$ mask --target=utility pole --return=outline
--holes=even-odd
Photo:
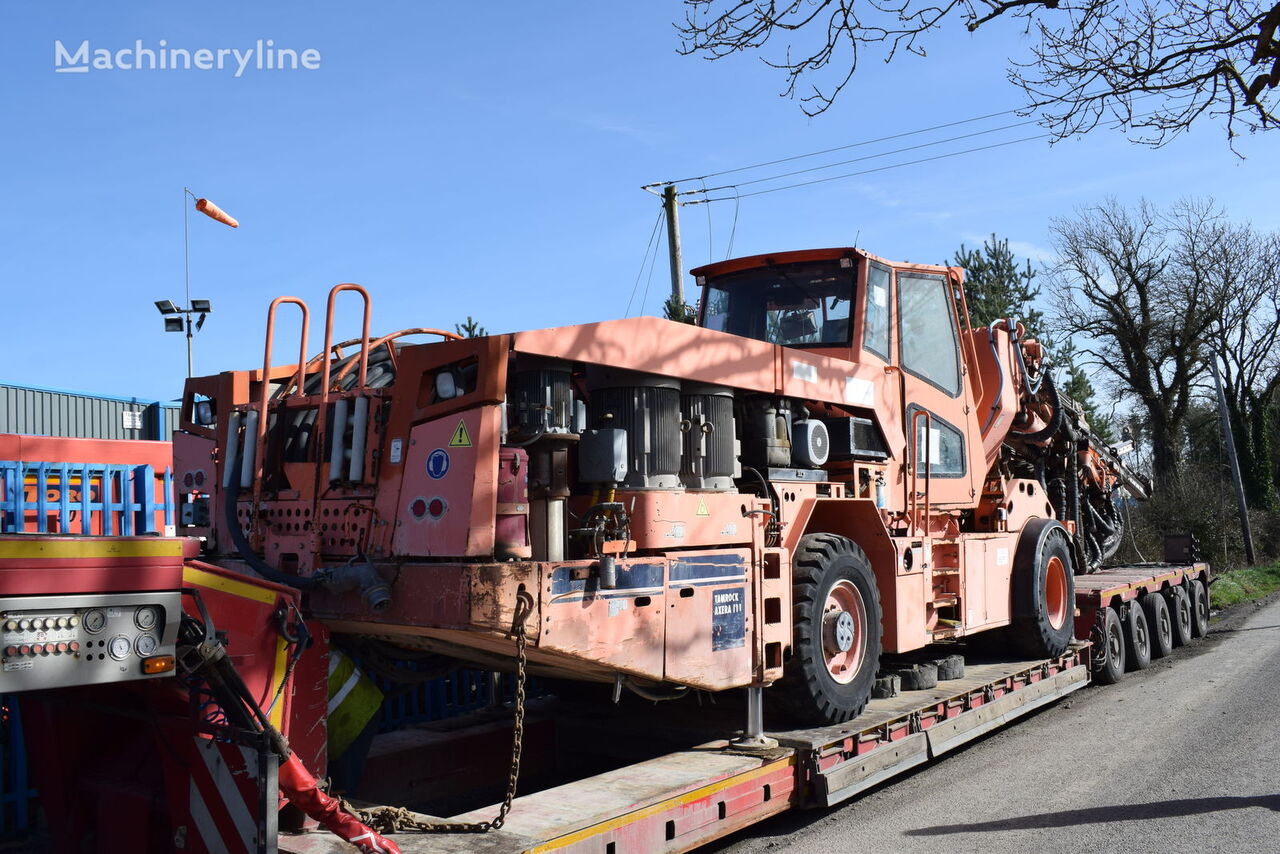
[[[682,256],[678,216],[677,190],[675,184],[666,184],[663,189],[663,203],[665,212],[670,263],[672,299],[679,304],[684,304]]]
[[[1221,378],[1217,364],[1217,357],[1214,353],[1210,358],[1210,365],[1216,386],[1223,437],[1229,461],[1237,502],[1239,516],[1247,563],[1251,566],[1255,564],[1255,556],[1242,479],[1237,458],[1232,429]]]

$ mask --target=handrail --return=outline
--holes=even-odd
[[[908,509],[913,526],[919,525],[917,518],[919,514],[919,501],[917,495],[917,485],[919,474],[919,432],[917,428],[917,419],[923,416],[925,420],[924,497],[925,515],[931,506],[931,454],[932,434],[931,425],[932,415],[928,410],[918,409],[911,415],[911,472],[910,501]],[[928,532],[927,525],[924,529],[926,536]]]
[[[275,314],[278,306],[286,303],[297,305],[302,313],[302,323],[299,356],[295,381],[300,393],[305,387],[306,354],[309,329],[309,309],[304,301],[296,297],[282,296],[271,301],[268,312],[264,358],[258,407],[258,418],[253,468],[254,500],[256,505],[261,495],[263,467],[265,455],[265,443],[268,421],[268,408],[270,385],[271,360],[274,332]]]
[[[362,387],[366,384],[371,318],[371,304],[370,295],[362,286],[352,283],[343,283],[335,286],[330,290],[327,301],[324,346],[322,352],[324,356],[321,367],[322,384],[321,391],[321,406],[326,403],[329,390],[330,372],[332,360],[329,355],[332,347],[333,317],[337,294],[344,291],[355,291],[362,297],[364,306],[359,365],[358,387]]]
[[[973,400],[975,407],[979,404],[985,389],[978,360],[978,355],[973,333],[973,327],[967,304],[967,297],[964,290],[963,282],[953,282],[954,292],[958,292],[960,300],[957,309],[962,312],[963,321],[965,326],[970,367],[969,373],[973,384]]]

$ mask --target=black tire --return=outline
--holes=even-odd
[[[1150,665],[1152,641],[1146,615],[1138,601],[1135,600],[1129,603],[1127,616],[1124,622],[1126,647],[1126,662],[1129,670],[1144,670]]]
[[[1100,631],[1095,639],[1097,645],[1094,651],[1095,682],[1106,685],[1114,684],[1124,677],[1125,669],[1126,649],[1124,633],[1119,616],[1115,608],[1108,607],[1099,612]]]
[[[963,678],[965,673],[964,657],[960,655],[952,655],[944,658],[937,659],[933,662],[937,667],[937,677],[939,681],[948,681]]]
[[[1192,621],[1190,600],[1184,587],[1175,585],[1167,588],[1166,594],[1171,616],[1173,643],[1174,647],[1180,647],[1192,641]]]
[[[1064,528],[1056,522],[1038,523],[1032,522],[1022,534],[1019,540],[1012,581],[1013,620],[1007,636],[1017,651],[1031,658],[1057,657],[1066,650],[1074,635],[1074,580],[1070,545]]]
[[[1203,581],[1199,579],[1192,579],[1190,589],[1192,625],[1192,635],[1197,638],[1206,636],[1209,628],[1210,611],[1209,592]]]
[[[800,725],[824,725],[844,722],[860,714],[868,701],[879,667],[882,634],[880,598],[870,564],[861,548],[847,538],[828,534],[804,535],[793,557],[793,580],[794,646],[784,677],[773,692],[791,718]],[[828,646],[835,656],[855,647],[861,651],[852,662],[856,669],[846,677],[838,680],[828,665]],[[850,610],[831,610],[832,617],[824,617],[829,595],[852,596],[855,590],[861,602],[861,616],[856,618]],[[850,620],[837,633],[838,613],[850,614]],[[848,638],[851,631],[851,646],[842,651],[840,637]]]
[[[935,664],[928,662],[922,662],[903,668],[893,670],[893,675],[899,676],[901,689],[905,691],[914,690],[925,690],[937,687],[939,676],[938,668]]]
[[[1166,600],[1159,592],[1151,592],[1144,595],[1141,600],[1147,621],[1151,640],[1151,658],[1155,660],[1167,656],[1173,649],[1172,618]]]

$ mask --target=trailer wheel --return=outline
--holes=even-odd
[[[870,564],[861,548],[846,538],[828,534],[813,534],[803,537],[793,557],[794,652],[775,693],[790,716],[803,725],[822,725],[844,722],[861,713],[868,699],[878,670],[881,648],[881,611],[878,591]]]
[[[1102,623],[1099,649],[1095,650],[1095,680],[1101,684],[1114,684],[1124,677],[1126,658],[1125,640],[1120,618],[1115,608],[1108,607],[1101,610],[1100,618]]]
[[[1075,608],[1074,585],[1070,547],[1065,530],[1057,523],[1046,520],[1047,524],[1032,523],[1023,533],[1019,542],[1012,580],[1013,619],[1009,632],[1010,639],[1019,651],[1031,657],[1056,657],[1065,651],[1074,634],[1073,616]]]
[[[1168,603],[1171,615],[1173,646],[1179,647],[1189,643],[1192,638],[1192,619],[1190,599],[1184,587],[1176,585],[1167,589]]]
[[[1125,621],[1126,662],[1129,670],[1142,670],[1148,667],[1151,661],[1151,640],[1150,631],[1146,616],[1140,603],[1136,600],[1129,603],[1128,614]]]
[[[1209,625],[1209,594],[1204,582],[1198,579],[1193,579],[1191,585],[1191,601],[1192,633],[1194,637],[1202,637],[1207,634]]]
[[[1141,602],[1146,616],[1151,638],[1151,659],[1159,659],[1168,655],[1173,647],[1173,635],[1172,620],[1167,602],[1159,592],[1149,592],[1142,597]]]

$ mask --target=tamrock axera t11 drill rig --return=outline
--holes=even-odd
[[[271,304],[263,368],[188,380],[175,457],[188,534],[204,535],[211,558],[303,589],[309,612],[334,631],[447,654],[496,669],[511,667],[517,623],[526,635],[529,672],[610,683],[653,698],[747,686],[757,721],[762,687],[803,723],[837,723],[860,713],[882,657],[1007,626],[1008,641],[1032,657],[1057,655],[1073,638],[1073,576],[1098,567],[1120,543],[1114,491],[1147,491],[1054,388],[1040,347],[1012,320],[971,328],[959,268],[892,263],[857,249],[837,248],[743,257],[694,270],[702,291],[698,325],[640,318],[466,339],[427,328],[371,337],[368,293],[344,284],[330,293],[322,353],[308,359],[306,305],[288,296]],[[303,333],[297,365],[271,364],[275,311],[285,303],[301,309]],[[346,290],[364,299],[364,334],[354,341],[332,342],[334,298]],[[420,333],[447,339],[409,344]]]

